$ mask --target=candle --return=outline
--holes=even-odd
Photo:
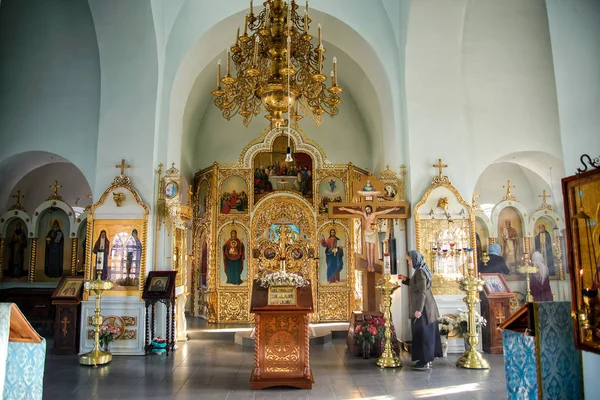
[[[320,74],[322,70],[322,65],[323,51],[323,47],[321,44],[319,47],[319,51],[318,66],[319,74]]]
[[[291,16],[291,11],[292,5],[290,1],[290,4],[288,6],[287,21],[287,25],[290,30],[292,25]]]
[[[334,83],[333,81],[334,86],[337,85],[337,58],[335,57],[333,57],[333,73]]]
[[[320,47],[322,47],[322,35],[321,26],[322,25],[318,24],[318,42]]]
[[[257,34],[255,41],[254,53],[253,60],[253,66],[257,67],[257,59],[258,47],[259,41],[259,37]]]
[[[579,305],[581,305],[583,301],[583,297],[582,299],[583,294],[584,284],[583,277],[584,271],[582,267],[579,272],[580,277],[579,280],[579,286],[578,290],[576,287],[578,297],[578,301]]]
[[[250,15],[253,15],[253,0],[250,0]]]
[[[305,9],[304,18],[304,29],[307,35],[308,33],[308,1],[307,4],[307,8]]]
[[[268,27],[270,26],[270,5],[271,4],[267,3],[266,8],[265,22],[265,26]]]
[[[246,14],[245,17],[244,32],[244,36],[247,36],[247,32],[248,20],[248,14]]]
[[[221,61],[219,58],[218,62],[218,66],[217,83],[217,87],[220,87],[221,77],[220,79],[221,69]]]
[[[334,72],[332,70],[330,73],[331,83],[332,81],[332,86],[335,86]]]
[[[237,46],[239,42],[239,38],[240,28],[241,27],[237,26],[236,37],[235,41],[235,45]]]
[[[227,52],[227,60],[226,75],[229,76],[230,74],[230,50],[228,47]]]
[[[287,64],[288,68],[290,67],[291,63],[291,38],[289,35],[287,38]]]
[[[102,272],[104,268],[104,250],[98,250],[97,255],[97,266],[96,271],[97,269],[97,279],[100,279]]]

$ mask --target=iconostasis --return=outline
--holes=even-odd
[[[192,304],[191,309],[193,315],[206,317],[209,322],[250,322],[250,298],[253,280],[281,268],[281,259],[286,258],[286,272],[299,273],[312,281],[316,310],[312,317],[313,321],[347,321],[354,306],[354,300],[356,231],[352,219],[330,219],[327,214],[331,204],[350,201],[351,186],[369,173],[352,165],[325,163],[325,152],[300,130],[292,129],[289,137],[279,132],[266,130],[243,150],[237,163],[215,164],[195,174],[193,197],[193,267],[191,287]],[[291,161],[285,161],[290,146]],[[283,236],[285,240],[285,246],[280,242]]]

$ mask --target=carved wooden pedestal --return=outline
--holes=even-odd
[[[488,321],[482,332],[482,342],[483,350],[488,353],[495,353],[499,354],[503,353],[502,333],[500,329],[500,325],[511,316],[510,307],[510,301],[514,295],[510,290],[502,275],[498,274],[485,274],[480,274],[485,281],[484,289],[481,293],[481,315]]]
[[[302,389],[312,389],[313,379],[309,361],[309,326],[310,318],[309,314],[313,312],[312,294],[310,286],[295,290],[295,305],[269,305],[268,290],[263,288],[255,280],[250,311],[255,314],[255,350],[254,367],[251,375],[250,384],[252,390],[262,389],[274,386],[290,386]]]

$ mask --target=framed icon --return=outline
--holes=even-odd
[[[82,294],[84,281],[82,276],[64,276],[59,283],[56,288],[52,296],[52,299],[76,300],[80,300]]]
[[[172,299],[174,295],[175,278],[178,271],[150,271],[146,280],[142,299]]]
[[[175,197],[179,192],[179,187],[177,183],[173,181],[168,183],[167,184],[165,188],[165,194],[167,198],[171,199]]]

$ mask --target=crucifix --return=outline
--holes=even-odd
[[[443,168],[447,168],[449,166],[446,164],[442,164],[442,160],[441,158],[438,159],[438,163],[432,166],[438,168],[439,172],[439,175],[437,175],[441,178],[443,175]]]
[[[53,194],[54,196],[58,196],[58,189],[63,187],[61,186],[63,185],[58,185],[57,180],[55,180],[53,185],[48,186],[51,188],[53,188],[54,192]]]
[[[122,177],[124,173],[124,169],[132,167],[130,165],[126,165],[125,163],[125,159],[122,159],[121,164],[114,165],[116,166],[114,167],[120,169],[120,174]]]
[[[62,330],[63,336],[66,336],[68,332],[67,329],[68,324],[71,322],[68,318],[69,317],[65,317],[67,316],[63,317],[62,322],[61,320]]]

